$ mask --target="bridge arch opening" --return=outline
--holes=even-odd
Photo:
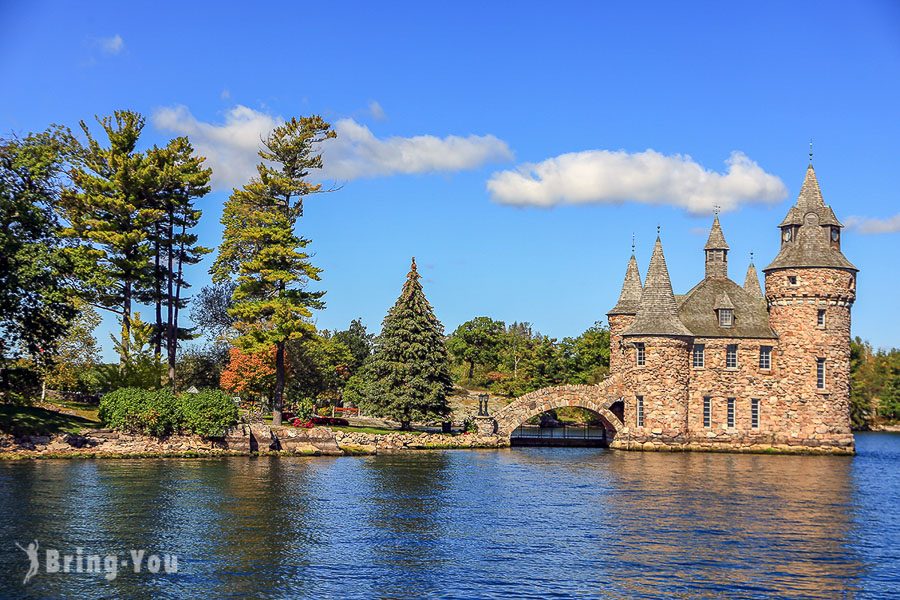
[[[559,436],[545,428],[527,430],[528,421],[539,415],[562,408],[579,408],[596,416],[593,420],[599,426],[593,431],[581,431],[583,438],[599,438],[599,442],[595,442],[591,445],[609,445],[623,426],[624,404],[622,395],[613,391],[612,384],[616,382],[612,378],[599,385],[568,385],[541,389],[518,398],[493,415],[497,434],[503,436],[508,436],[514,445],[518,445],[513,437],[522,438],[524,433],[531,433],[533,437],[548,439],[535,445],[555,445],[554,440],[571,438],[568,431]],[[576,445],[575,443],[565,442],[557,445]]]
[[[539,413],[525,420],[510,433],[510,442],[512,447],[523,446],[588,447],[608,447],[616,435],[616,429],[603,414],[587,408],[576,406],[566,406]]]

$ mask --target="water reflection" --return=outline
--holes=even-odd
[[[360,458],[233,458],[209,460],[0,462],[0,596],[38,597],[83,596],[339,597],[486,596],[546,597],[556,595],[649,597],[714,596],[822,597],[887,594],[900,585],[894,566],[900,545],[900,509],[896,502],[900,437],[859,437],[856,458],[699,454],[632,453],[593,449],[532,448],[498,451],[421,452]],[[35,539],[64,551],[116,552],[136,548],[179,554],[179,575],[159,577],[123,572],[111,583],[98,576],[38,575],[26,589],[20,585],[26,566],[25,555],[11,544]]]

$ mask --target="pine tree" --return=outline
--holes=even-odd
[[[235,327],[238,333],[235,343],[243,349],[252,352],[275,346],[276,378],[273,399],[273,425],[281,425],[285,378],[285,350],[287,341],[315,334],[315,329],[310,321],[312,308],[322,308],[321,293],[304,289],[310,280],[318,280],[320,270],[312,265],[305,250],[310,241],[294,233],[295,227],[303,211],[303,201],[306,196],[323,191],[320,185],[307,181],[310,170],[322,168],[322,159],[317,150],[320,143],[335,136],[328,123],[316,116],[291,120],[273,130],[258,155],[265,161],[256,166],[258,175],[241,189],[234,191],[225,205],[222,221],[225,228],[218,256],[212,269],[213,281],[222,283],[236,277],[233,305],[229,312],[235,319]]]
[[[449,412],[447,397],[452,388],[448,357],[442,326],[425,296],[413,257],[411,268],[399,298],[384,320],[381,333],[376,342],[375,352],[366,366],[367,384],[360,399],[361,408],[371,414],[399,421],[402,429],[409,430],[413,421],[428,421],[446,416]]]
[[[79,239],[83,244],[74,255],[82,269],[81,278],[92,303],[121,315],[122,329],[120,345],[126,354],[130,342],[133,304],[141,299],[141,286],[150,278],[148,232],[161,213],[154,206],[147,192],[150,175],[145,154],[135,149],[146,120],[139,114],[131,111],[116,111],[113,116],[98,119],[109,141],[109,147],[102,146],[91,134],[86,124],[81,121],[81,127],[87,139],[87,145],[76,149],[71,178],[75,187],[67,190],[62,196],[60,204],[63,217],[68,223],[65,233],[70,237]]]
[[[152,171],[151,193],[153,206],[159,211],[159,217],[153,224],[148,236],[153,249],[153,285],[146,291],[147,301],[155,304],[156,327],[154,333],[154,347],[157,357],[161,354],[162,346],[166,348],[169,384],[175,389],[175,366],[178,341],[191,338],[191,331],[179,326],[179,311],[187,306],[187,302],[182,296],[182,291],[191,285],[184,279],[184,266],[196,264],[211,250],[197,244],[198,237],[193,231],[199,222],[202,212],[194,207],[194,200],[208,193],[211,170],[203,167],[204,158],[197,156],[187,137],[172,139],[165,148],[154,147],[147,154],[149,167]],[[163,307],[167,312],[163,320]]]

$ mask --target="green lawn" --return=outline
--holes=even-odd
[[[80,416],[68,415],[42,408],[13,405],[0,405],[0,431],[16,435],[45,435],[61,433],[78,433],[84,428],[98,427],[99,423],[95,416],[90,419],[90,413],[86,411]]]

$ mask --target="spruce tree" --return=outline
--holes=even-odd
[[[447,396],[453,388],[442,326],[425,296],[413,257],[410,271],[399,298],[384,320],[381,333],[376,342],[375,351],[366,366],[366,378],[368,382],[360,399],[362,409],[371,414],[399,421],[402,429],[409,430],[412,422],[433,420],[446,416],[449,412]]]

